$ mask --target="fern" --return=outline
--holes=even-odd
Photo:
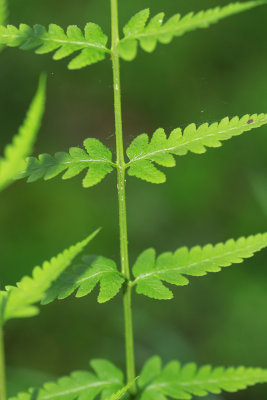
[[[182,367],[178,361],[173,361],[167,364],[162,371],[161,359],[156,356],[147,361],[142,371],[138,382],[140,388],[144,390],[141,396],[141,400],[166,400],[167,398],[178,399],[192,399],[193,396],[205,396],[210,393],[214,394],[218,394],[223,391],[230,392],[234,392],[241,390],[258,383],[263,383],[267,382],[267,370],[259,368],[250,368],[240,367],[236,368],[230,367],[231,368],[218,367],[213,369],[208,364],[198,369],[195,363],[188,364]]]
[[[107,395],[121,389],[123,386],[123,375],[121,371],[111,363],[108,361],[100,359],[91,360],[90,364],[95,373],[84,371],[77,371],[68,376],[60,378],[57,382],[52,382],[44,384],[43,388],[39,389],[31,389],[26,393],[21,393],[16,396],[9,399],[10,400],[56,400],[60,399],[73,400],[82,400],[86,399],[91,400],[95,399],[98,395],[102,393],[102,399],[105,399]]]
[[[76,26],[72,25],[68,27],[66,32],[60,27],[54,24],[50,24],[48,30],[44,27],[36,24],[33,28],[25,24],[21,24],[18,28],[9,24],[8,27],[0,26],[0,44],[12,47],[18,47],[23,50],[27,50],[38,49],[34,52],[38,54],[44,54],[56,51],[53,57],[54,60],[59,60],[78,52],[80,53],[72,59],[68,65],[68,69],[80,69],[105,59],[106,54],[111,52],[106,46],[108,39],[99,26],[93,23],[89,23],[85,25],[84,33]]]
[[[104,303],[116,296],[125,280],[123,276],[118,271],[116,264],[113,260],[102,257],[93,257],[87,256],[83,258],[84,263],[73,268],[71,272],[69,271],[64,272],[54,283],[47,292],[42,302],[43,304],[47,304],[56,299],[63,299],[67,297],[77,290],[76,297],[82,297],[92,292],[96,285],[100,282],[100,292],[98,298],[98,303]]]
[[[44,111],[45,97],[45,77],[41,76],[38,88],[35,96],[31,104],[25,119],[17,135],[13,138],[13,142],[4,149],[4,159],[0,159],[0,191],[9,185],[13,180],[15,176],[23,167],[25,158],[31,153],[35,138],[40,126]]]
[[[154,133],[150,142],[147,134],[142,134],[136,137],[127,149],[127,155],[130,160],[126,166],[129,168],[128,173],[130,176],[134,176],[152,183],[162,183],[166,181],[166,175],[158,170],[153,163],[166,167],[174,167],[176,164],[173,155],[185,155],[190,151],[197,154],[201,154],[205,152],[207,147],[217,147],[221,146],[221,142],[243,133],[262,126],[267,123],[267,114],[257,114],[249,115],[247,114],[240,118],[235,116],[231,120],[227,117],[218,122],[210,124],[206,123],[197,128],[195,124],[191,124],[183,131],[179,128],[172,131],[168,138],[163,129],[159,129]]]
[[[28,158],[24,165],[24,171],[17,175],[17,179],[28,177],[28,182],[33,182],[39,179],[43,178],[47,180],[51,179],[63,172],[66,171],[62,177],[64,179],[69,179],[74,177],[81,173],[85,169],[89,169],[83,181],[83,186],[87,188],[95,185],[102,181],[108,173],[112,172],[113,168],[115,165],[112,161],[112,154],[110,150],[101,143],[98,139],[89,138],[84,141],[84,146],[86,150],[74,147],[69,150],[69,153],[59,152],[53,157],[48,154],[41,154],[38,158],[32,157]]]
[[[133,16],[123,30],[124,34],[124,38],[120,41],[119,48],[120,55],[124,60],[131,61],[137,56],[138,40],[142,49],[147,52],[154,52],[158,42],[163,44],[167,44],[171,42],[174,37],[182,36],[186,33],[199,28],[206,28],[224,18],[266,3],[266,1],[250,1],[242,3],[235,3],[222,7],[218,7],[205,11],[201,11],[195,14],[192,12],[181,18],[180,14],[177,14],[172,17],[164,24],[163,23],[165,13],[159,13],[147,23],[150,13],[149,9],[145,9]]]
[[[38,314],[38,308],[34,304],[41,301],[45,294],[45,293],[52,283],[70,264],[73,260],[96,235],[99,231],[96,231],[84,240],[71,247],[50,260],[43,263],[42,267],[37,266],[33,270],[32,277],[25,276],[16,286],[6,286],[6,292],[2,292],[1,296],[5,299],[4,303],[2,320],[6,321],[12,318],[30,317]]]
[[[267,246],[267,233],[250,236],[246,238],[242,237],[235,241],[232,238],[225,243],[221,243],[214,245],[208,244],[202,248],[198,246],[194,247],[189,250],[185,247],[179,248],[175,253],[167,252],[162,254],[156,258],[156,254],[154,249],[149,249],[143,252],[138,258],[133,267],[133,272],[135,279],[131,285],[136,287],[137,293],[142,294],[155,299],[171,299],[173,294],[162,282],[162,281],[179,286],[187,285],[190,281],[183,275],[194,276],[203,276],[210,272],[220,272],[222,267],[227,267],[234,263],[240,263],[246,258],[252,257],[255,252],[259,251]]]
[[[203,276],[210,272],[218,272],[223,268],[242,261],[267,246],[267,233],[228,241],[214,246],[210,244],[203,247],[196,246],[191,249],[183,247],[173,253],[168,252],[156,257],[155,249],[148,249],[139,256],[132,269],[134,280],[130,278],[131,270],[129,265],[125,173],[153,183],[162,183],[167,178],[156,166],[175,167],[175,155],[186,155],[189,151],[199,154],[204,153],[208,147],[220,147],[223,141],[267,123],[267,114],[256,114],[224,119],[218,123],[204,124],[197,128],[195,124],[189,125],[184,131],[175,128],[167,138],[163,129],[157,129],[150,141],[147,134],[139,135],[127,148],[128,164],[124,159],[120,78],[120,57],[126,60],[135,59],[139,44],[146,52],[152,52],[159,42],[168,44],[173,38],[199,28],[205,28],[229,16],[266,3],[267,0],[257,0],[227,5],[195,14],[191,13],[182,18],[177,14],[163,24],[164,13],[158,14],[148,22],[149,10],[144,10],[135,15],[124,28],[124,38],[119,40],[119,25],[118,0],[111,0],[111,20],[112,40],[111,50],[107,46],[108,38],[97,24],[88,23],[83,32],[76,26],[69,26],[66,31],[53,23],[47,29],[40,25],[30,26],[23,24],[18,27],[0,25],[0,45],[30,50],[34,49],[37,54],[53,53],[56,61],[72,55],[68,69],[79,69],[105,59],[106,54],[111,56],[113,71],[114,105],[116,144],[116,162],[112,162],[112,152],[97,139],[89,138],[84,141],[85,150],[80,148],[71,148],[68,153],[45,154],[22,161],[31,151],[34,137],[38,129],[43,111],[44,95],[44,77],[40,82],[39,89],[31,107],[24,125],[14,142],[5,152],[5,160],[0,160],[0,189],[9,184],[14,178],[28,178],[28,183],[42,178],[48,180],[61,174],[63,179],[69,179],[87,170],[82,185],[89,188],[100,182],[116,167],[119,210],[120,252],[121,273],[113,260],[103,257],[84,257],[82,265],[72,266],[73,259],[99,231],[40,266],[35,268],[31,277],[25,277],[15,286],[8,286],[0,292],[0,400],[6,400],[4,355],[2,324],[11,318],[32,316],[38,313],[37,303],[46,304],[57,298],[62,299],[75,293],[77,298],[90,294],[99,283],[100,289],[97,301],[103,303],[113,298],[122,288],[125,325],[125,340],[127,381],[125,386],[122,372],[106,360],[92,360],[91,365],[93,372],[77,371],[54,382],[47,383],[40,389],[31,389],[26,393],[21,393],[9,400],[117,400],[130,393],[129,398],[143,400],[190,399],[194,396],[205,396],[210,393],[217,394],[223,390],[233,392],[258,383],[267,382],[267,370],[256,368],[214,368],[204,366],[198,369],[195,364],[188,364],[182,367],[178,361],[172,361],[163,368],[159,357],[152,358],[144,365],[137,387],[136,380],[132,308],[132,287],[136,287],[137,293],[156,299],[171,299],[173,294],[166,284],[181,286],[189,284],[188,276]],[[0,0],[0,19],[5,17],[4,0]]]

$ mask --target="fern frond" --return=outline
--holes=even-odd
[[[31,157],[26,160],[23,171],[17,175],[17,179],[28,177],[27,182],[33,182],[42,178],[46,180],[52,179],[64,171],[66,171],[62,177],[62,179],[69,179],[74,177],[81,173],[85,169],[89,169],[83,181],[83,186],[86,188],[94,186],[103,180],[108,173],[112,172],[113,168],[115,165],[112,161],[112,152],[97,139],[89,138],[84,141],[85,150],[76,147],[70,148],[69,153],[62,152],[56,153],[54,157],[53,157],[48,154],[42,154],[37,158]]]
[[[95,237],[99,230],[97,230],[84,240],[72,246],[50,260],[43,263],[42,267],[38,266],[33,269],[32,277],[25,276],[16,286],[6,286],[6,292],[1,292],[6,294],[5,305],[3,309],[3,321],[6,321],[12,318],[17,318],[35,316],[38,312],[38,308],[34,306],[34,304],[41,301],[45,294],[45,293],[58,276],[70,265],[73,260],[94,237]]]
[[[128,171],[129,175],[134,176],[152,183],[162,183],[166,181],[166,175],[158,170],[153,163],[157,164],[164,167],[172,167],[176,165],[173,155],[186,155],[189,151],[198,154],[205,153],[207,147],[220,147],[223,141],[251,130],[262,126],[267,123],[267,114],[261,114],[245,115],[241,118],[237,117],[230,119],[227,117],[218,122],[210,124],[206,123],[198,127],[194,124],[191,124],[182,131],[180,128],[173,130],[168,138],[163,129],[158,129],[153,135],[150,142],[147,134],[142,134],[136,137],[127,149],[127,155],[130,161],[126,165],[129,169]]]
[[[158,357],[153,357],[147,361],[142,371],[138,382],[140,387],[143,391],[141,395],[141,400],[167,400],[167,398],[178,399],[192,399],[194,395],[201,397],[210,394],[219,394],[223,391],[230,392],[235,392],[257,384],[267,382],[267,370],[259,368],[232,367],[228,368],[222,367],[213,368],[208,365],[198,368],[194,362],[183,366],[177,361],[173,361],[169,363],[162,370],[161,359]]]
[[[78,265],[63,273],[52,285],[47,292],[41,304],[47,304],[56,299],[64,299],[69,296],[75,291],[77,290],[76,295],[78,298],[83,297],[92,292],[96,285],[100,282],[100,292],[98,298],[98,303],[104,303],[115,297],[121,288],[125,280],[121,273],[118,270],[116,264],[113,260],[103,257],[95,257],[85,256],[83,259],[84,264]]]
[[[4,26],[0,26],[0,44],[12,47],[18,47],[23,50],[27,50],[38,49],[34,52],[38,54],[45,54],[56,50],[53,59],[59,60],[71,55],[76,52],[79,52],[68,65],[68,69],[80,69],[105,59],[105,54],[111,52],[106,46],[108,39],[99,26],[93,23],[89,23],[84,27],[84,32],[78,27],[73,25],[68,27],[66,33],[60,26],[51,23],[47,29],[40,25],[35,25],[33,28],[25,24],[21,24],[18,28],[12,25]]]
[[[217,7],[213,9],[209,9],[205,11],[201,11],[195,14],[192,12],[186,15],[182,19],[180,14],[176,14],[163,24],[164,17],[165,13],[159,13],[147,23],[149,17],[150,11],[149,9],[145,9],[134,15],[124,28],[124,38],[120,41],[119,48],[120,55],[124,60],[131,61],[136,57],[139,42],[142,49],[147,52],[154,52],[158,42],[163,44],[167,44],[171,42],[174,37],[181,36],[188,32],[201,28],[207,28],[211,25],[214,24],[227,17],[266,3],[266,1],[263,0],[259,1],[251,1],[239,3],[235,3],[222,7]]]
[[[78,371],[74,372],[69,376],[63,377],[58,380],[59,381],[46,383],[41,389],[31,389],[26,393],[21,393],[16,396],[9,399],[10,400],[56,400],[60,399],[75,400],[82,400],[87,399],[93,400],[100,394],[109,391],[114,392],[120,390],[123,386],[123,373],[118,368],[108,361],[100,359],[91,360],[90,364],[95,373],[84,371]]]
[[[41,76],[36,94],[31,104],[24,121],[17,135],[13,138],[13,142],[6,147],[4,151],[4,159],[0,158],[0,191],[10,184],[14,179],[16,175],[23,167],[25,158],[31,153],[35,138],[40,127],[42,118],[44,112],[45,98],[45,83],[46,79],[45,76]]]
[[[149,249],[140,254],[133,268],[133,274],[136,279],[131,284],[132,286],[136,285],[136,292],[155,299],[172,299],[173,293],[162,283],[164,282],[180,286],[188,285],[189,281],[185,276],[203,276],[210,272],[220,272],[222,267],[227,267],[235,263],[241,263],[246,258],[251,258],[254,254],[267,246],[267,233],[250,236],[246,238],[242,237],[236,240],[231,239],[224,243],[219,243],[214,246],[210,244],[203,247],[197,246],[190,249],[185,247],[179,248],[175,253],[167,252],[162,254],[156,258],[156,253],[154,249]]]

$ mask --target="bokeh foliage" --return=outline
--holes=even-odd
[[[267,56],[265,49],[267,8],[262,8],[230,18],[207,30],[191,33],[167,46],[159,46],[157,53],[149,56],[142,51],[133,63],[122,62],[122,80],[125,139],[127,145],[137,135],[144,132],[151,133],[160,126],[169,131],[178,126],[184,127],[191,123],[213,122],[224,117],[256,112],[266,112]],[[130,248],[132,263],[141,251],[152,246],[160,251],[174,250],[179,246],[221,241],[266,230],[267,216],[267,169],[266,160],[267,130],[264,128],[235,139],[216,150],[211,150],[201,157],[194,155],[179,159],[177,167],[169,171],[167,184],[151,186],[129,177],[127,186]],[[136,297],[135,324],[138,366],[153,353],[159,353],[166,362],[174,357],[186,362],[194,359],[201,363],[236,365],[242,364],[267,366],[265,347],[267,330],[266,309],[267,252],[263,251],[252,260],[226,271],[193,282],[189,287],[175,289],[175,299],[167,305]],[[96,254],[100,253],[117,260],[119,256],[115,176],[110,175],[103,184],[91,189],[82,189],[79,179],[64,183],[59,179],[45,183],[41,181],[30,185],[18,182],[0,195],[0,242],[1,284],[12,284],[36,265],[100,225],[104,228],[90,248]],[[23,117],[41,71],[48,72],[48,101],[46,114],[36,147],[36,153],[65,151],[72,146],[80,146],[86,137],[97,137],[114,150],[112,79],[109,60],[79,72],[67,71],[64,62],[55,63],[48,57],[7,49],[1,54],[0,147],[8,143]],[[74,369],[87,368],[88,359],[105,356],[122,366],[124,362],[123,336],[120,299],[99,307],[94,296],[78,300],[73,298],[46,306],[37,319],[10,322],[6,334],[8,365],[29,369],[36,368],[53,375],[62,375]],[[109,3],[103,0],[65,0],[64,4],[50,0],[43,2],[10,0],[10,23],[47,24],[51,22],[64,26],[75,24],[83,26],[90,21],[98,23],[109,32]],[[152,15],[165,9],[166,15],[217,6],[216,0],[174,0],[168,0],[163,3],[159,0],[120,1],[121,26],[139,9],[150,6]],[[224,398],[246,400],[263,397],[267,388],[258,388]]]

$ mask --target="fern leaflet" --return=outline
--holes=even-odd
[[[95,373],[84,371],[77,371],[68,376],[60,378],[57,382],[51,382],[47,383],[40,389],[31,389],[26,393],[21,393],[9,400],[35,400],[56,400],[60,399],[77,400],[89,399],[92,400],[102,393],[102,398],[106,398],[106,394],[112,393],[119,390],[123,387],[123,375],[121,371],[111,363],[108,361],[100,359],[91,360],[90,364]]]
[[[41,76],[37,92],[31,104],[25,119],[17,135],[13,138],[13,142],[6,147],[4,151],[4,158],[0,160],[0,190],[2,190],[12,182],[16,175],[23,167],[25,158],[31,153],[35,138],[40,126],[44,111],[45,95],[45,77]]]
[[[129,176],[134,176],[152,183],[162,183],[166,181],[166,177],[164,173],[157,169],[154,163],[166,167],[174,167],[176,164],[173,155],[185,155],[190,151],[197,154],[201,154],[205,152],[207,147],[220,147],[222,141],[227,140],[243,133],[262,126],[267,123],[267,114],[257,114],[249,115],[247,114],[240,118],[235,116],[231,120],[227,117],[218,122],[213,123],[209,125],[208,123],[203,124],[197,128],[195,124],[191,124],[183,131],[179,128],[172,131],[168,138],[164,130],[160,128],[153,135],[150,142],[147,134],[142,134],[136,137],[127,149],[127,155],[130,161],[126,165]]]
[[[32,157],[28,158],[25,163],[23,172],[17,175],[17,179],[28,177],[28,182],[33,182],[39,179],[43,178],[47,180],[51,179],[63,172],[66,171],[62,177],[62,179],[69,179],[74,177],[81,173],[85,169],[89,169],[83,181],[83,186],[86,188],[94,186],[103,180],[108,173],[112,172],[113,168],[115,165],[112,161],[112,152],[97,139],[93,138],[89,138],[84,141],[85,150],[76,147],[70,148],[69,153],[59,152],[53,157],[48,154],[41,154],[38,158]]]
[[[180,286],[188,285],[189,281],[184,275],[193,276],[203,276],[210,272],[220,272],[222,267],[227,267],[235,263],[241,263],[246,258],[252,257],[255,252],[259,251],[267,246],[267,233],[250,236],[246,238],[242,237],[235,241],[231,239],[224,243],[219,243],[214,246],[209,244],[203,247],[195,246],[189,250],[185,247],[179,248],[175,253],[167,252],[162,254],[156,258],[156,253],[154,249],[149,249],[143,252],[138,258],[133,268],[133,274],[136,279],[131,283],[132,287],[136,285],[136,292],[155,299],[172,299],[173,293],[161,281]]]
[[[259,368],[246,368],[242,366],[237,368],[229,367],[231,368],[218,367],[213,369],[208,365],[203,366],[198,369],[195,363],[191,363],[183,366],[177,361],[173,361],[169,363],[162,369],[161,359],[157,356],[148,360],[144,366],[138,382],[139,386],[143,391],[141,395],[141,400],[166,400],[167,398],[178,399],[192,399],[193,396],[205,396],[210,393],[214,394],[218,394],[223,391],[230,392],[235,392],[256,384],[267,382],[267,370]]]
[[[4,297],[3,322],[13,318],[29,317],[38,314],[38,308],[34,304],[41,301],[45,294],[45,293],[52,283],[70,264],[73,260],[96,235],[99,231],[96,231],[84,240],[72,246],[50,260],[43,263],[42,267],[37,266],[33,270],[32,277],[25,276],[16,286],[6,286],[6,292],[1,292]]]
[[[119,49],[120,55],[124,60],[131,61],[137,56],[138,40],[142,49],[147,52],[154,52],[158,42],[163,44],[167,44],[171,42],[174,37],[181,36],[186,33],[201,28],[206,28],[224,18],[266,3],[267,2],[263,0],[258,1],[251,1],[240,3],[235,3],[222,7],[218,7],[204,11],[201,11],[195,14],[192,12],[186,15],[182,19],[180,14],[177,14],[172,17],[164,24],[163,23],[165,13],[159,13],[147,23],[149,17],[150,11],[149,9],[145,9],[134,15],[123,29],[124,37],[119,44]]]
[[[27,50],[38,49],[34,52],[38,54],[45,54],[56,50],[53,59],[59,60],[71,55],[76,52],[79,52],[68,65],[68,69],[80,69],[105,59],[105,54],[111,52],[106,46],[108,39],[99,26],[93,23],[89,23],[85,25],[84,33],[76,26],[72,25],[68,27],[66,32],[60,27],[54,24],[50,24],[48,30],[44,27],[36,24],[33,28],[25,24],[21,24],[18,28],[12,25],[4,26],[0,26],[0,44],[12,47],[18,47],[23,50]]]
[[[42,301],[43,304],[47,304],[57,298],[59,299],[63,299],[71,295],[75,291],[77,290],[76,297],[80,298],[92,292],[96,285],[100,282],[100,292],[98,298],[98,303],[103,303],[108,301],[117,295],[125,280],[124,278],[118,270],[116,264],[113,260],[103,257],[84,256],[83,258],[84,264],[78,265],[65,272],[53,283]]]

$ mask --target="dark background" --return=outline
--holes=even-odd
[[[266,50],[267,22],[267,8],[261,7],[225,20],[207,30],[198,30],[175,40],[168,46],[160,45],[151,56],[140,50],[136,60],[131,63],[122,62],[122,90],[125,143],[129,144],[136,135],[145,132],[150,134],[161,125],[168,132],[177,127],[184,127],[190,123],[214,122],[224,117],[266,111],[267,95],[267,55]],[[130,177],[127,182],[127,194],[130,259],[132,263],[142,250],[152,246],[159,252],[173,250],[182,245],[214,243],[267,230],[267,128],[263,127],[225,143],[221,149],[212,149],[202,156],[190,155],[178,159],[176,168],[169,170],[166,185],[152,185]],[[153,301],[143,297],[134,296],[134,321],[138,370],[147,357],[160,353],[165,362],[175,358],[185,362],[196,360],[199,364],[260,366],[267,367],[266,350],[267,324],[267,250],[244,263],[203,278],[192,278],[189,287],[174,289],[175,299],[168,302]],[[115,174],[111,174],[101,185],[88,190],[82,189],[80,177],[64,183],[58,178],[47,183],[42,181],[29,185],[22,181],[8,188],[0,197],[0,241],[1,285],[14,284],[23,274],[30,273],[32,268],[84,237],[99,226],[103,227],[101,234],[89,245],[88,252],[100,254],[119,260],[118,221]],[[2,148],[10,141],[21,121],[36,88],[40,71],[48,73],[47,110],[35,148],[35,153],[66,151],[72,146],[80,146],[86,137],[96,137],[115,150],[111,64],[109,60],[76,72],[66,70],[66,60],[55,63],[50,55],[38,56],[15,49],[7,49],[1,54],[0,73],[1,94],[0,99],[0,144]],[[53,378],[68,373],[73,369],[88,369],[88,360],[97,357],[105,357],[124,367],[124,353],[122,309],[120,296],[106,305],[97,305],[95,293],[80,300],[72,298],[45,306],[37,318],[9,322],[6,331],[6,348],[11,392],[42,382],[48,376]],[[107,34],[110,29],[108,0],[23,1],[10,0],[10,23],[47,24],[53,22],[65,27],[72,23],[82,27],[89,21],[99,23]],[[163,10],[170,16],[177,12],[185,13],[219,5],[217,1],[209,0],[145,0],[125,1],[119,0],[122,25],[141,8],[150,7],[152,15]],[[225,399],[248,400],[266,397],[267,386],[259,386],[248,391],[223,396]]]

